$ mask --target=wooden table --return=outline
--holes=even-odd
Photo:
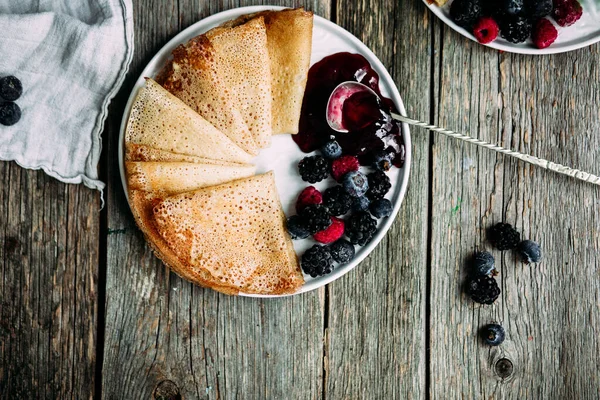
[[[196,287],[172,274],[154,257],[134,223],[119,180],[116,149],[120,119],[134,81],[149,59],[174,35],[196,21],[221,10],[259,2],[135,0],[135,56],[126,82],[114,102],[105,128],[101,175],[108,184],[105,207],[101,212],[99,194],[83,187],[61,184],[38,171],[23,170],[14,163],[0,163],[0,339],[0,399],[88,398],[127,399],[230,399],[397,399],[420,398],[595,399],[600,397],[600,255],[600,189],[477,148],[413,129],[413,162],[408,193],[395,224],[378,248],[355,270],[322,289],[294,297],[272,300],[230,297]],[[461,131],[469,131],[482,139],[600,174],[600,45],[561,55],[538,57],[501,53],[473,43],[444,26],[417,0],[315,0],[271,2],[289,6],[303,6],[336,22],[363,40],[388,68],[397,83],[409,115]],[[524,266],[512,252],[495,252],[502,295],[493,306],[477,306],[462,293],[467,260],[475,249],[490,249],[485,229],[501,220],[515,225],[525,237],[540,241],[546,255],[542,264]],[[509,337],[497,348],[484,347],[475,336],[479,327],[494,320],[503,324]]]

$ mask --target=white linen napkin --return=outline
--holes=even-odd
[[[122,84],[133,54],[133,21],[131,0],[0,0],[0,77],[12,74],[22,81],[23,95],[15,101],[22,110],[21,120],[10,127],[0,125],[0,160],[15,160],[21,167],[44,170],[48,175],[67,183],[83,183],[88,187],[102,191],[105,184],[98,179],[97,167],[101,151],[101,134],[109,102]]]

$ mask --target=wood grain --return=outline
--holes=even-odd
[[[598,398],[598,348],[595,325],[599,316],[598,252],[600,245],[596,228],[600,222],[597,212],[600,191],[595,187],[446,138],[436,137],[433,152],[431,315],[431,398]],[[444,27],[437,30],[442,46],[436,61],[436,92],[441,94],[435,108],[438,125],[469,133],[482,139],[575,167],[598,173],[599,140],[598,95],[598,46],[563,55],[538,57],[502,54],[473,43]],[[489,250],[496,258],[502,295],[493,306],[476,305],[462,292],[462,284],[466,281],[468,260],[475,249]],[[523,265],[513,252],[493,250],[486,237],[486,228],[500,221],[511,223],[527,238],[539,241],[546,256],[539,265]],[[507,342],[496,348],[485,347],[477,337],[478,328],[490,322],[500,322],[507,330]],[[512,372],[502,368],[512,364]]]
[[[167,392],[187,399],[198,398],[216,399],[221,398],[322,398],[322,353],[324,290],[317,291],[300,296],[274,300],[230,297],[194,286],[171,273],[152,254],[135,225],[124,198],[116,162],[109,162],[108,235],[106,321],[102,390],[102,396],[108,399],[157,397]],[[222,10],[246,4],[181,1],[177,5],[165,9],[163,1],[139,6],[135,8],[136,53],[128,80],[119,97],[121,110],[131,89],[133,81],[155,52],[175,34],[196,21]],[[115,160],[119,118],[115,117],[109,129],[108,160]],[[305,5],[309,9],[325,12],[331,8],[327,2],[281,2],[289,6]]]
[[[0,398],[43,398],[80,399],[91,398],[94,391],[96,356],[98,246],[99,228],[99,193],[78,185],[62,184],[38,171],[25,170],[12,163],[0,162],[0,177],[4,183],[0,187],[0,291]]]

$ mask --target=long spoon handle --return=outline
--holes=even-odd
[[[545,169],[552,171],[593,184],[600,185],[600,177],[577,169],[575,169],[530,155],[507,149],[478,139],[433,125],[428,124],[424,122],[405,117],[398,114],[392,113],[392,118],[411,125],[418,126],[457,139],[516,158]]]

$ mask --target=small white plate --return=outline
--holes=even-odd
[[[401,114],[405,114],[404,106],[398,91],[385,67],[369,49],[357,38],[339,26],[323,18],[315,16],[314,21],[311,65],[329,55],[340,52],[362,53],[380,77],[380,87],[383,95],[393,100]],[[300,150],[290,135],[275,135],[270,147],[262,150],[253,161],[257,167],[257,174],[274,170],[278,191],[282,205],[287,216],[295,215],[295,204],[297,196],[307,183],[302,181],[297,170],[297,163],[307,155]],[[124,168],[124,134],[131,107],[137,92],[144,84],[144,77],[155,77],[167,61],[175,47],[216,26],[241,15],[269,9],[282,9],[283,7],[254,6],[233,9],[213,15],[194,24],[177,35],[162,48],[152,59],[138,78],[127,103],[121,123],[119,145],[119,163],[122,182],[126,195],[127,189]],[[393,186],[386,197],[395,205],[391,217],[380,220],[377,231],[370,243],[362,247],[357,247],[356,256],[350,263],[336,266],[331,274],[316,278],[305,275],[306,284],[296,294],[316,289],[342,276],[354,268],[376,247],[390,227],[399,209],[407,189],[411,157],[411,142],[408,125],[402,123],[402,135],[405,147],[405,166],[401,169],[395,168],[388,172]],[[294,246],[299,258],[307,248],[316,243],[311,238],[294,242]],[[314,185],[320,190],[333,185],[335,181],[329,179]],[[267,296],[245,295],[255,297],[281,297],[279,296]]]
[[[557,28],[559,34],[557,39],[550,47],[543,49],[536,49],[530,39],[524,43],[514,44],[504,39],[500,36],[492,42],[485,45],[495,49],[514,53],[538,55],[562,53],[585,47],[600,41],[600,4],[595,0],[579,0],[583,8],[583,14],[580,20],[573,25],[568,27],[560,27],[550,18],[549,18]],[[450,17],[449,11],[451,0],[441,8],[433,4],[428,4],[427,0],[423,0],[427,7],[444,22],[453,29],[464,36],[472,40],[477,42],[477,39],[470,32],[454,23]]]

